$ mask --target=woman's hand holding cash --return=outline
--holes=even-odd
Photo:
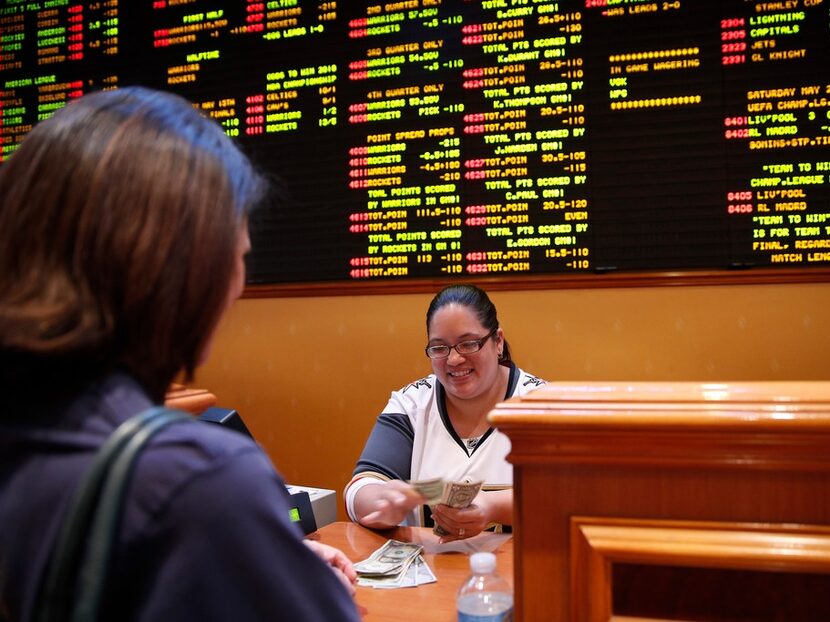
[[[444,481],[440,478],[409,483],[424,496],[430,506],[435,524],[433,531],[440,536],[441,543],[475,536],[487,526],[488,522],[480,507],[473,503],[479,493],[482,482],[456,482]]]
[[[364,517],[360,522],[364,525],[371,528],[384,528],[400,523],[412,509],[425,502],[425,497],[409,484],[400,480],[390,480],[376,485],[383,490],[375,497],[374,511]]]

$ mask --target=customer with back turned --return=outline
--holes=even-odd
[[[41,592],[39,587],[69,502],[97,451],[119,423],[163,400],[168,384],[181,373],[187,380],[206,357],[219,319],[244,287],[244,255],[248,251],[247,214],[264,192],[263,180],[220,127],[179,96],[133,87],[86,95],[37,125],[0,170],[0,599],[0,619],[29,620]],[[248,438],[217,426],[187,421],[167,427],[154,436],[140,456],[127,493],[99,616],[103,620],[270,620],[358,621],[352,596],[355,573],[350,561],[337,549],[304,540],[298,526],[289,520],[290,502],[284,484],[261,449]]]
[[[505,460],[511,446],[508,437],[490,426],[486,417],[497,403],[513,396],[522,395],[545,383],[520,369],[511,360],[508,345],[498,321],[496,308],[484,291],[474,285],[460,284],[446,287],[433,298],[426,315],[428,341],[425,351],[432,364],[433,374],[395,391],[375,424],[345,492],[347,510],[351,519],[371,528],[386,528],[400,524],[427,525],[433,521],[444,531],[443,541],[473,537],[485,529],[513,524],[512,466]],[[425,499],[409,482],[436,479],[451,481],[483,482],[482,489],[468,508],[455,508],[440,503],[430,508],[423,506]]]

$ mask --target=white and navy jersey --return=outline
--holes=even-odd
[[[444,388],[433,373],[392,393],[390,399],[372,430],[345,492],[345,500],[349,515],[354,521],[353,500],[358,489],[377,480],[421,480],[439,478],[449,481],[483,481],[485,491],[512,487],[512,465],[505,459],[510,450],[509,437],[492,427],[478,439],[461,439],[455,431],[447,414]],[[511,363],[508,385],[504,399],[525,394],[543,385],[544,381],[523,371]],[[403,524],[423,526],[424,520],[421,512],[414,512]]]

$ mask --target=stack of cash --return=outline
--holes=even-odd
[[[358,574],[358,585],[365,586],[388,588],[403,587],[433,582],[436,580],[430,569],[421,556],[422,546],[412,543],[408,543],[395,540],[388,540],[383,546],[376,550],[366,559],[355,564],[355,569]]]
[[[444,504],[454,508],[466,508],[472,503],[481,488],[482,482],[455,482],[445,481],[439,477],[435,479],[409,482],[419,493],[426,497],[428,505]],[[433,529],[434,533],[441,536],[449,535],[447,531],[436,524]]]

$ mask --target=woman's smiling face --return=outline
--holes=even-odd
[[[503,336],[500,328],[492,336],[484,341],[480,350],[470,354],[462,355],[452,348],[447,358],[431,359],[433,370],[436,375],[449,394],[460,399],[472,399],[485,393],[497,382],[499,371],[499,352],[501,352]],[[442,345],[453,346],[461,342],[485,338],[490,332],[480,321],[473,309],[462,304],[450,303],[442,307],[435,312],[429,324],[428,345]]]

